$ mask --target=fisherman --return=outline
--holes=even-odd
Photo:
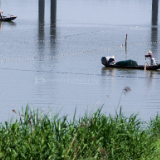
[[[101,63],[104,65],[114,65],[116,61],[115,62],[115,57],[113,56],[109,56],[105,57],[102,57],[101,59]]]
[[[106,56],[107,63],[106,61],[106,65],[114,65],[115,63],[115,57],[113,56],[108,56],[107,58]]]
[[[0,19],[2,19],[2,13],[3,13],[0,9]]]
[[[110,58],[108,63],[110,64],[108,65],[114,65],[115,63],[115,57],[114,56],[110,56],[112,57]]]
[[[148,55],[145,55],[145,57],[150,58],[150,65],[157,65],[157,64],[154,57],[153,56],[152,52],[149,50],[148,53]]]

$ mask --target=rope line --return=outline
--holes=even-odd
[[[54,41],[55,42],[60,41],[64,41],[71,37],[85,35],[89,34],[102,33],[107,32],[118,31],[123,30],[121,31],[126,30],[130,29],[128,28],[122,28],[122,29],[108,30],[106,31],[104,30],[92,32],[84,32],[76,34],[65,36],[62,38],[51,40],[38,40],[26,41],[20,42],[6,43],[0,43],[0,45],[6,45],[17,44],[21,43],[20,44],[24,43],[28,43],[41,42],[49,42]],[[51,26],[53,26],[52,24]]]
[[[65,38],[67,38],[75,36],[85,35],[90,34],[99,33],[110,32],[114,31],[118,31],[123,30],[121,31],[126,30],[130,29],[128,28],[121,28],[123,29],[110,30],[105,31],[105,30],[98,31],[92,32],[84,32],[76,34],[65,36]]]
[[[56,23],[52,24],[54,25],[42,25],[31,27],[23,27],[17,28],[19,27],[15,28],[19,30],[20,29],[24,29],[22,30],[27,29],[31,29],[40,28],[51,27],[55,27]],[[14,27],[10,28],[3,28],[3,30],[12,30],[13,32]]]
[[[0,46],[9,45],[21,44],[30,43],[36,43],[34,42],[38,43],[51,42],[53,42],[64,41],[68,39],[69,37],[70,36],[65,36],[65,38],[55,39],[40,40],[25,41],[18,42],[14,42],[8,43],[10,42],[4,43],[0,43]],[[160,41],[157,41],[153,42],[148,42],[138,43],[126,45],[129,46],[142,45],[155,44],[160,42]],[[71,34],[70,37],[72,36]]]
[[[32,27],[28,26],[27,27],[25,26],[25,27],[21,27],[19,28],[18,27],[16,29],[20,30],[19,29],[23,29],[24,30],[24,29],[46,28],[46,27],[55,27],[56,28],[56,25],[58,25],[58,23],[55,23],[51,25],[37,25],[37,26],[32,26]],[[130,29],[130,28],[138,28],[138,26],[129,26],[129,27],[124,27],[124,28],[118,29],[118,30]],[[13,31],[14,27],[11,28],[3,28],[3,30],[12,30]],[[116,29],[117,30],[117,29]],[[114,30],[113,30],[114,31]],[[71,32],[72,32],[72,31]]]
[[[108,50],[117,49],[122,47],[124,46],[122,43],[122,45],[114,47],[112,47],[101,49],[97,49],[99,50],[95,49],[86,51],[82,51],[74,53],[65,54],[52,56],[36,57],[19,58],[13,58],[9,59],[5,58],[4,59],[0,59],[0,62],[6,62],[11,61],[15,60],[13,61],[24,60],[33,60],[37,59],[37,60],[41,59],[39,60],[50,58],[58,58],[66,56],[72,56],[80,54],[88,53],[92,52],[96,52],[100,51],[104,52]],[[153,44],[160,43],[160,41],[157,41],[153,42],[149,42],[139,43],[127,45],[130,46],[144,45]],[[43,40],[40,42],[44,42]]]
[[[60,58],[66,56],[71,56],[78,55],[91,52],[104,51],[115,49],[120,48],[124,45],[120,45],[120,46],[110,48],[106,48],[98,50],[94,49],[94,50],[83,51],[79,52],[66,54],[60,55],[51,56],[39,57],[35,57],[21,58],[17,58],[5,59],[1,59],[0,62],[16,61],[25,60],[40,60],[50,58]]]

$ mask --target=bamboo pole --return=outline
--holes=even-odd
[[[128,34],[126,34],[125,45],[125,51],[127,54],[127,44]]]

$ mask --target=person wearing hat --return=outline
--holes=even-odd
[[[157,65],[157,64],[154,57],[153,56],[152,52],[149,50],[148,53],[148,55],[145,55],[145,57],[150,58],[150,64],[153,65]]]

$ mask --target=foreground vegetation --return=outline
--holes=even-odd
[[[151,159],[159,156],[158,150],[157,150],[160,146],[160,136],[159,138],[160,130],[160,116],[158,115],[147,124],[138,119],[136,114],[129,117],[124,116],[120,108],[120,112],[113,117],[111,115],[107,116],[101,112],[101,108],[94,113],[90,115],[86,114],[82,117],[77,120],[75,118],[75,114],[71,121],[68,121],[66,116],[59,118],[56,114],[53,118],[49,115],[44,115],[38,111],[33,111],[27,106],[25,110],[25,113],[19,114],[19,119],[15,121],[10,123],[6,122],[0,125],[0,159],[10,159],[14,160],[23,159],[41,159],[72,160],[76,159],[83,160],[81,159],[89,160],[90,157],[93,157],[90,159],[115,159],[113,160],[122,159]],[[17,114],[15,110],[13,111]]]

